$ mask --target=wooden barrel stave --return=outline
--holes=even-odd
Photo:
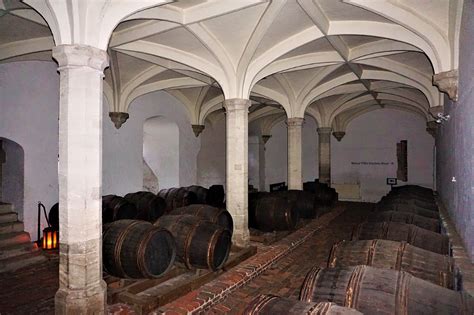
[[[188,191],[194,193],[196,197],[196,201],[195,202],[199,204],[207,204],[208,193],[208,189],[205,188],[201,186],[195,185],[191,185],[193,186],[183,187]]]
[[[138,191],[140,192],[130,193],[125,195],[124,198],[128,201],[132,203],[136,206],[138,212],[135,218],[139,220],[147,221],[152,223],[161,216],[165,213],[165,202],[162,198],[158,197],[151,192],[143,191]]]
[[[403,242],[398,242],[387,240],[364,240],[360,241],[344,241],[334,245],[332,249],[328,262],[328,267],[340,267],[362,265],[367,265],[378,268],[384,268],[407,272],[417,277],[431,282],[438,285],[453,289],[454,287],[454,263],[452,258],[425,250],[419,248]]]
[[[330,302],[307,303],[287,298],[270,295],[260,295],[251,301],[243,312],[243,315],[357,315],[362,314],[356,310],[342,307]]]
[[[251,227],[267,232],[282,230],[291,230],[295,228],[299,218],[299,213],[290,203],[287,199],[270,195],[271,196],[265,196],[257,200],[254,210],[254,212],[249,214],[252,218],[249,222],[253,225]]]
[[[352,238],[352,240],[360,240],[385,239],[395,241],[403,241],[420,248],[444,255],[449,255],[450,251],[449,238],[444,235],[420,228],[414,225],[394,222],[366,222],[360,224],[354,228]]]
[[[377,204],[375,208],[376,210],[380,212],[385,211],[395,211],[399,212],[410,213],[426,217],[428,218],[439,219],[439,213],[434,211],[429,210],[413,206],[411,206],[400,204]]]
[[[292,205],[296,208],[299,213],[300,218],[314,218],[318,216],[317,209],[315,194],[313,193],[303,191],[299,190],[290,190],[286,191],[282,191],[271,193],[278,197],[287,198]]]
[[[440,220],[438,219],[429,218],[412,213],[393,211],[383,211],[381,212],[376,212],[369,215],[367,221],[370,222],[394,222],[412,224],[425,229],[435,232],[439,233],[441,231],[441,227]]]
[[[375,268],[367,266],[353,266],[355,267],[331,268],[325,268],[314,267],[307,275],[301,289],[300,300],[310,302],[330,301],[346,307],[352,307],[367,315],[376,314],[453,314],[465,315],[472,314],[474,310],[474,299],[463,292],[459,292],[438,286],[429,282],[415,277],[405,272]]]
[[[216,224],[192,215],[165,215],[155,222],[155,225],[169,230],[175,238],[177,255],[177,260],[182,263],[189,269],[205,269],[218,270],[226,261],[230,252],[231,244],[231,232],[221,227]]]
[[[102,197],[102,220],[103,224],[112,222],[117,220],[128,219],[135,219],[137,215],[137,209],[135,205],[124,198],[119,196],[113,195],[107,195]]]
[[[156,278],[161,276],[167,272],[171,267],[174,261],[176,252],[173,238],[170,232],[166,230],[157,228],[148,222],[135,220],[121,220],[107,224],[103,234],[103,261],[105,270],[112,275],[124,278]]]
[[[233,221],[232,217],[228,211],[224,209],[220,209],[209,205],[201,204],[195,204],[175,209],[171,213],[172,215],[187,214],[193,215],[209,221],[213,223],[217,224],[224,228],[228,230],[232,233],[233,231]]]
[[[183,188],[175,188],[163,189],[159,191],[157,195],[165,200],[166,204],[166,212],[168,213],[177,208],[184,207],[196,203],[197,197],[192,191],[188,191],[186,188],[182,187]]]

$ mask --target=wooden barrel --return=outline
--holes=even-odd
[[[153,226],[151,223],[137,220],[119,220],[106,225],[103,234],[103,262],[105,270],[110,274],[117,277],[126,278],[156,278],[164,274],[169,270],[173,263],[175,258],[176,252],[175,244],[171,233],[165,229]]]
[[[180,215],[184,214],[193,215],[201,218],[216,224],[228,230],[232,233],[233,231],[233,221],[232,217],[228,211],[207,205],[203,204],[195,204],[184,207],[178,208],[169,213],[172,215]]]
[[[383,204],[377,204],[375,208],[376,211],[395,211],[399,212],[410,213],[426,217],[428,218],[439,219],[439,213],[437,212],[418,207],[400,204],[387,204],[381,203]]]
[[[340,267],[362,265],[368,265],[373,267],[390,269],[408,272],[414,276],[431,282],[438,285],[452,289],[454,288],[454,262],[451,257],[431,252],[411,245],[404,242],[399,242],[387,240],[364,240],[360,241],[345,241],[335,244],[332,248],[328,262],[328,267]]]
[[[191,215],[165,215],[155,222],[155,226],[167,229],[172,233],[175,239],[177,252],[177,261],[181,262],[189,269],[206,269],[217,270],[221,268],[227,259],[231,248],[231,234],[229,230],[223,228],[218,225],[195,216]]]
[[[307,182],[303,183],[303,190],[306,191],[311,192],[315,194],[316,201],[319,206],[332,206],[337,199],[338,199],[338,195],[336,191],[332,188],[331,188],[326,184],[320,183],[317,179],[313,182]]]
[[[248,223],[254,224],[250,226],[262,231],[267,232],[282,230],[293,230],[296,226],[299,219],[299,213],[290,203],[287,199],[270,195],[271,196],[265,196],[257,200],[253,213],[248,213],[252,218]]]
[[[433,198],[433,191],[432,189],[416,185],[405,185],[403,186],[395,186],[391,188],[391,192],[389,193],[395,193],[416,194],[425,197],[429,197]]]
[[[113,195],[107,195],[102,197],[102,223],[104,224],[112,222],[117,220],[128,219],[135,219],[137,215],[137,209],[135,205],[124,198],[119,196]]]
[[[290,190],[286,191],[282,191],[271,193],[278,197],[287,198],[292,206],[299,212],[299,218],[314,218],[318,215],[317,211],[315,195],[314,193],[297,190]]]
[[[208,194],[208,189],[205,188],[201,186],[195,185],[191,185],[193,186],[184,187],[186,190],[195,194],[196,198],[195,202],[199,204],[207,204]]]
[[[406,205],[408,206],[421,208],[432,211],[438,212],[438,208],[436,204],[436,203],[427,202],[422,200],[410,198],[400,197],[396,197],[384,196],[379,203],[386,204],[395,204]]]
[[[166,206],[165,201],[157,196],[150,192],[144,191],[139,192],[131,193],[125,195],[124,198],[128,201],[132,203],[136,206],[138,212],[135,218],[139,220],[144,220],[153,223],[161,216],[165,213]]]
[[[48,219],[51,227],[52,228],[56,231],[59,231],[59,203],[55,203],[51,208],[48,215]]]
[[[406,272],[387,269],[382,269],[366,266],[355,266],[339,268],[323,268],[315,267],[307,274],[301,289],[300,300],[308,302],[315,302],[330,301],[342,306],[354,308],[366,315],[395,314],[424,314],[429,315],[433,314],[472,315],[474,311],[474,299],[464,292],[454,291],[415,277]]]
[[[394,222],[366,222],[358,225],[353,229],[352,240],[361,240],[384,239],[395,241],[403,241],[420,248],[444,255],[449,255],[450,251],[449,238],[444,235],[417,227],[416,225]]]
[[[187,206],[196,203],[197,199],[196,195],[193,192],[189,191],[185,188],[171,188],[167,189],[163,189],[159,191],[157,195],[162,198],[166,201],[166,212],[168,213],[174,209]]]
[[[354,309],[338,306],[337,304],[329,302],[309,303],[271,295],[260,295],[250,302],[242,314],[245,315],[361,315],[363,314]]]
[[[367,221],[371,222],[395,222],[411,224],[415,225],[424,229],[439,233],[441,229],[440,221],[437,219],[429,218],[411,213],[392,211],[384,211],[382,212],[377,212],[369,214]]]
[[[225,196],[224,186],[222,185],[211,185],[209,188],[208,192],[207,201],[208,204],[217,207],[223,207]]]

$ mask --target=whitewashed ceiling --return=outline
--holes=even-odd
[[[158,90],[166,90],[186,106],[191,124],[202,124],[211,113],[221,111],[223,98],[252,98],[254,105],[250,114],[251,122],[262,118],[262,126],[271,125],[285,117],[302,117],[310,114],[321,127],[332,127],[336,130],[344,130],[351,119],[369,111],[384,107],[410,111],[431,121],[430,108],[442,106],[444,97],[432,83],[433,74],[457,69],[459,32],[462,0],[211,0],[180,0],[140,11],[126,17],[114,30],[108,44],[110,66],[105,73],[104,92],[110,105],[110,111],[127,112],[132,101],[139,96]],[[49,21],[44,9],[40,9],[41,15],[27,5],[16,0],[0,0],[0,63],[24,60],[51,60],[51,49],[58,40],[58,26],[47,25],[42,15]],[[106,36],[91,28],[85,34],[105,46]],[[43,0],[27,0],[36,8],[43,8],[36,3],[50,2]],[[68,40],[75,42],[73,33]]]

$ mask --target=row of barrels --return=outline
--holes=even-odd
[[[355,227],[351,241],[345,241],[334,244],[328,258],[327,268],[314,267],[308,273],[301,287],[300,301],[295,301],[285,298],[270,296],[259,296],[250,303],[244,314],[358,314],[355,310],[365,314],[474,314],[474,298],[462,291],[454,291],[457,287],[455,282],[454,261],[449,255],[449,241],[446,236],[442,235],[434,223],[430,224],[432,230],[426,230],[413,224],[398,222],[382,221],[389,216],[396,220],[401,218],[393,214],[375,215],[369,216],[369,221]],[[410,199],[405,204],[415,204],[414,200],[423,200],[426,205],[434,202],[431,191],[425,188],[409,187],[395,189],[383,202],[396,196],[401,200]],[[436,213],[436,208],[432,207],[428,210]],[[414,214],[407,211],[408,216]],[[435,219],[428,216],[429,221]],[[419,222],[424,219],[416,218]]]
[[[314,179],[316,180],[303,183],[303,191],[310,192],[314,194],[317,201],[318,205],[323,206],[333,206],[338,199],[338,194],[334,188],[330,188],[328,184],[319,182],[319,179]]]
[[[205,205],[192,205],[187,207],[176,209],[176,213],[161,216],[153,223],[141,220],[118,220],[104,225],[103,232],[103,255],[104,269],[111,275],[123,278],[156,278],[164,275],[171,267],[175,261],[185,268],[192,269],[203,269],[218,270],[223,266],[229,255],[231,246],[232,230],[226,227],[232,226],[232,219],[228,213],[223,213],[221,209],[216,208]]]
[[[323,208],[318,207],[318,203],[313,193],[299,190],[290,190],[286,191],[266,192],[249,193],[249,205],[248,209],[249,217],[249,227],[257,229],[266,232],[286,230],[293,230],[301,218],[311,219],[320,216]]]
[[[102,197],[102,221],[104,224],[123,219],[132,219],[148,221],[152,223],[164,214],[169,213],[175,209],[187,206],[193,204],[205,204],[220,208],[224,208],[224,189],[222,185],[213,185],[209,189],[196,185],[185,187],[164,189],[159,191],[157,195],[146,191],[141,191],[127,194],[123,197],[115,195],[107,195]],[[51,209],[48,216],[52,229],[59,230],[59,205],[57,202]]]

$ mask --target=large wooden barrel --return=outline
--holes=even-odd
[[[406,272],[387,269],[382,269],[365,266],[357,266],[353,267],[333,268],[324,268],[314,267],[307,275],[301,288],[300,300],[308,302],[315,302],[330,301],[342,306],[354,308],[366,315],[395,314],[405,314],[430,315],[434,314],[453,315],[472,315],[474,311],[474,299],[464,292],[454,291],[415,277]]]
[[[168,213],[174,209],[187,206],[193,204],[197,202],[197,198],[195,194],[191,191],[189,191],[185,188],[170,188],[168,189],[163,189],[159,191],[157,195],[162,198],[166,201],[166,212]]]
[[[382,198],[379,203],[382,204],[395,204],[406,205],[406,206],[422,208],[428,210],[438,212],[438,208],[435,202],[429,202],[418,199],[413,198],[409,198],[402,196],[389,196],[391,195],[383,197]]]
[[[397,204],[389,204],[381,203],[383,204],[378,204],[375,206],[375,210],[378,211],[394,211],[401,212],[410,213],[430,218],[438,219],[439,217],[439,213],[437,212],[422,208],[411,205]]]
[[[151,223],[137,220],[119,220],[106,225],[103,234],[103,262],[105,270],[110,274],[117,277],[126,278],[156,278],[165,274],[173,264],[175,258],[176,252],[175,244],[171,233],[165,229],[153,226]]]
[[[252,224],[251,227],[266,232],[282,230],[293,230],[297,225],[299,218],[299,213],[290,203],[287,199],[270,195],[258,199],[253,210],[255,212],[248,214],[252,219],[249,220],[249,224]]]
[[[104,224],[112,222],[117,220],[130,219],[135,219],[137,215],[137,209],[135,205],[124,198],[119,196],[113,195],[107,195],[102,197],[102,223]]]
[[[309,303],[271,295],[260,295],[250,302],[242,314],[245,315],[361,315],[363,314],[354,309],[338,306],[337,304],[329,302]]]
[[[411,224],[415,225],[424,229],[439,233],[441,229],[440,221],[437,219],[429,218],[411,213],[392,211],[384,211],[382,212],[376,212],[369,214],[367,221],[371,222],[395,222]]]
[[[393,186],[390,193],[394,193],[415,194],[428,198],[428,197],[433,198],[433,191],[432,189],[416,185],[405,185],[403,186]]]
[[[233,221],[232,217],[229,212],[224,209],[222,209],[203,204],[195,204],[175,209],[169,214],[176,215],[180,215],[184,214],[193,215],[209,221],[218,225],[228,230],[232,233],[233,231]]]
[[[191,215],[167,215],[162,217],[155,222],[155,226],[167,229],[172,233],[175,239],[177,251],[177,261],[181,262],[189,269],[206,269],[217,270],[221,268],[227,259],[231,248],[231,234],[229,230],[225,229],[218,225],[195,216]]]
[[[274,195],[278,197],[287,198],[293,206],[299,213],[299,218],[314,218],[318,216],[316,203],[315,194],[310,192],[298,190],[289,190],[287,191],[280,191],[272,193]]]
[[[451,257],[431,252],[411,245],[404,242],[399,242],[387,240],[363,240],[359,241],[345,241],[335,244],[332,248],[328,262],[328,267],[338,267],[362,265],[368,265],[373,267],[390,269],[407,272],[417,277],[431,282],[438,285],[452,289],[454,288],[454,262]]]
[[[128,201],[132,203],[136,206],[138,212],[135,218],[139,220],[144,220],[150,222],[154,222],[161,216],[165,213],[166,206],[165,201],[157,196],[150,192],[144,191],[139,192],[131,193],[125,195],[124,198]]]
[[[208,192],[207,201],[208,204],[217,207],[223,207],[225,196],[224,186],[222,185],[211,185],[209,188]]]
[[[184,187],[186,190],[195,194],[196,198],[195,202],[199,204],[207,204],[208,194],[208,189],[205,188],[201,186],[195,185],[191,185],[193,186]]]
[[[416,225],[394,222],[366,222],[358,225],[353,229],[352,240],[361,240],[384,239],[396,241],[403,241],[420,248],[444,255],[450,255],[450,249],[449,238],[444,235],[417,227]]]

